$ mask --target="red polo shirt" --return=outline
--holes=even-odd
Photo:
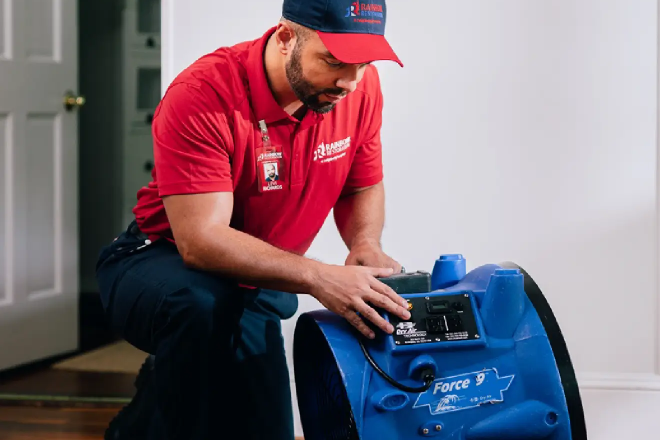
[[[379,78],[375,66],[368,67],[356,91],[345,97],[329,114],[319,115],[309,110],[300,122],[289,115],[277,104],[268,86],[263,65],[263,50],[273,28],[259,39],[219,49],[198,59],[172,82],[155,112],[153,120],[154,166],[151,183],[138,191],[138,201],[134,211],[139,227],[153,239],[173,239],[161,198],[166,195],[232,191],[234,198],[231,226],[278,247],[301,254],[306,252],[343,190],[377,184],[383,178],[380,135],[382,102]],[[258,175],[257,150],[264,146],[258,123],[265,120],[272,145],[282,147],[282,190],[261,191]]]

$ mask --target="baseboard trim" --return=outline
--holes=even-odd
[[[589,390],[615,390],[660,392],[660,376],[652,374],[626,373],[593,373],[586,373],[578,374],[577,378],[580,389]]]

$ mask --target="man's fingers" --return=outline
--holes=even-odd
[[[398,262],[392,258],[388,256],[383,254],[381,258],[379,260],[377,265],[378,267],[382,267],[391,268],[393,272],[393,274],[401,273],[402,271],[402,265]]]
[[[372,280],[370,287],[375,291],[387,297],[392,301],[402,307],[407,311],[408,304],[406,300],[396,293],[391,287],[384,283],[378,280]]]
[[[388,277],[394,274],[394,269],[385,267],[381,268],[373,267],[368,267],[368,269],[371,275],[377,278],[380,277]]]
[[[371,307],[367,303],[362,302],[356,307],[356,311],[360,313],[367,319],[373,323],[382,330],[390,335],[394,331],[393,326],[388,322]]]
[[[375,337],[374,333],[354,311],[348,311],[345,316],[344,316],[346,320],[365,336],[371,339]]]
[[[409,319],[411,315],[407,308],[407,300],[404,308],[399,301],[393,301],[386,295],[382,294],[378,292],[375,292],[370,295],[364,297],[364,300],[369,302],[375,306],[385,310],[390,313],[396,315],[405,320]]]

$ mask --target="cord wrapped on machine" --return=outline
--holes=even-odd
[[[363,337],[343,318],[327,310],[318,310],[301,314],[294,335],[294,367],[300,417],[305,440],[403,440],[430,437],[455,440],[586,440],[587,436],[580,394],[567,347],[551,308],[533,279],[520,267],[512,263],[482,265],[466,274],[466,260],[460,255],[443,255],[435,263],[433,272],[402,273],[382,280],[408,301],[411,317],[406,321],[382,311],[383,317],[394,325],[394,334],[377,333],[373,341]]]

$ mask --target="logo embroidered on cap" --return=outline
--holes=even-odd
[[[346,155],[346,151],[350,146],[351,142],[351,138],[350,136],[346,138],[332,143],[327,144],[323,142],[320,144],[314,152],[313,160],[315,161],[320,160],[321,163],[325,163],[327,162],[334,161]]]
[[[378,4],[371,3],[367,3],[353,2],[351,6],[347,7],[347,13],[345,17],[361,17],[384,18],[384,14],[382,5]],[[380,23],[380,21],[378,20],[374,22]],[[363,20],[355,20],[361,22]]]
[[[353,2],[350,7],[347,8],[347,15],[344,17],[359,16],[360,14],[360,3],[358,2]]]

